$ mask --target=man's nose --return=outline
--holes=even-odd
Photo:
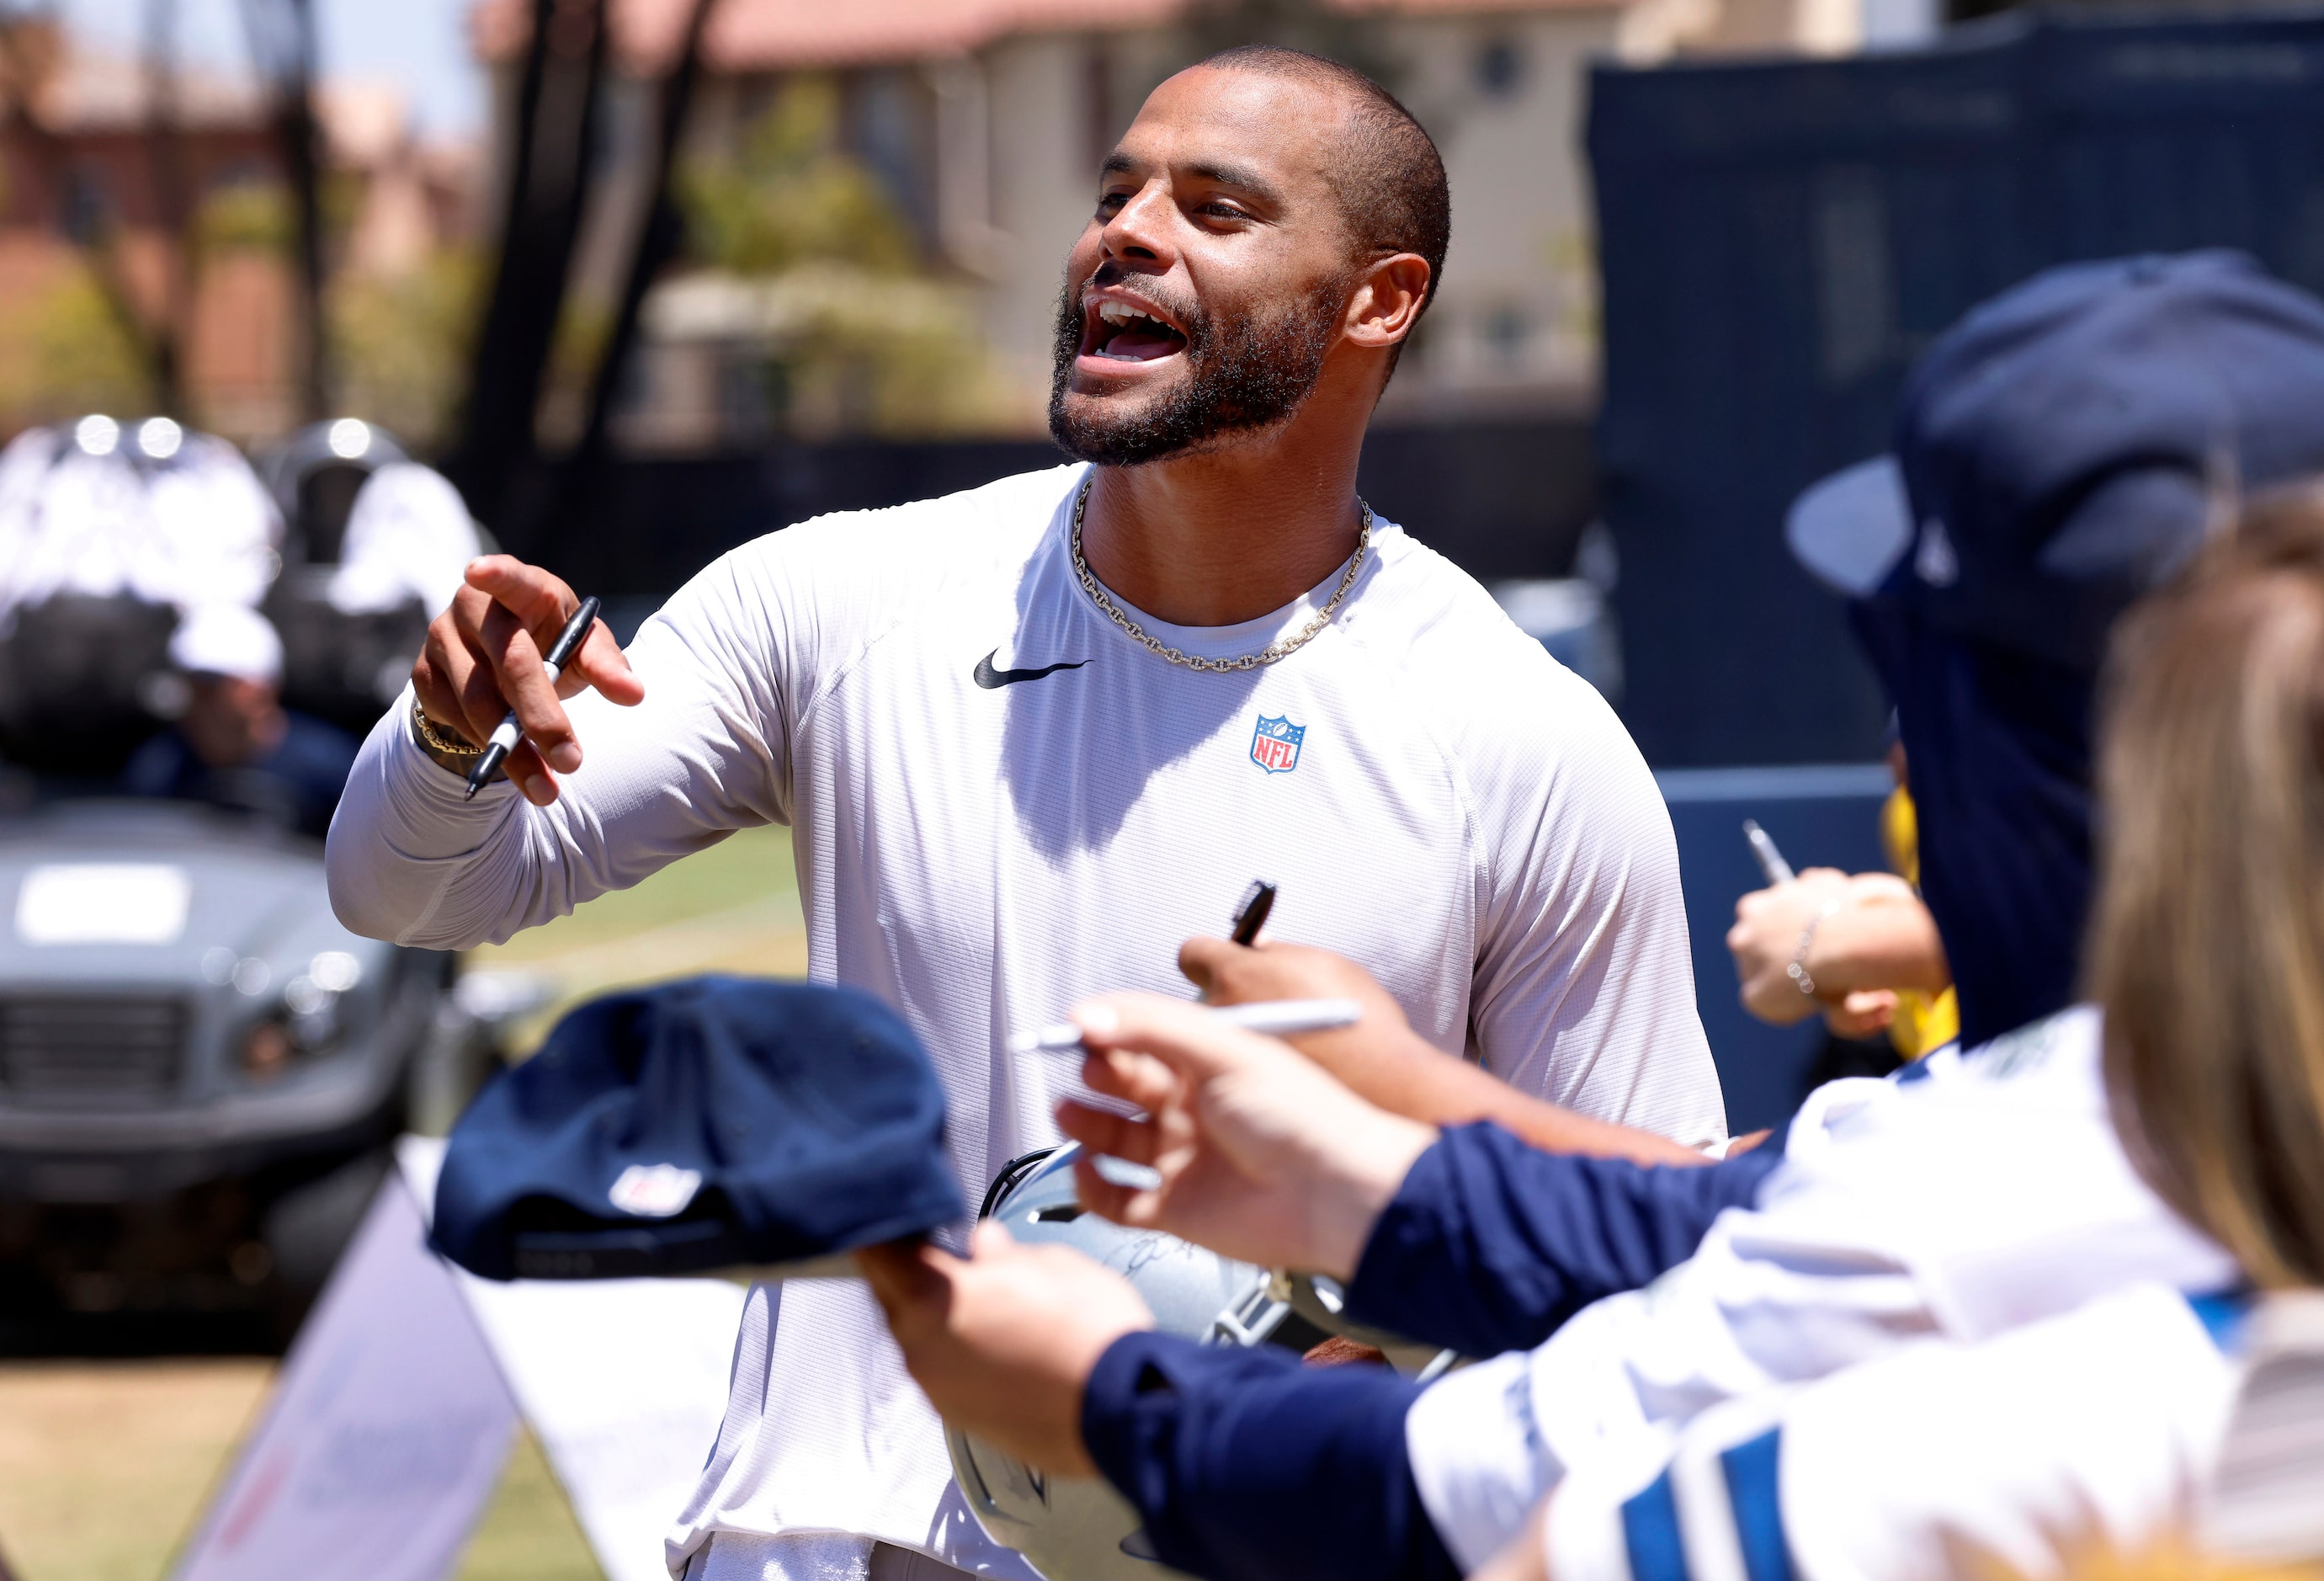
[[[1169,242],[1169,218],[1173,212],[1166,189],[1158,182],[1149,182],[1130,197],[1105,226],[1102,237],[1106,259],[1136,264],[1168,264],[1176,254]]]

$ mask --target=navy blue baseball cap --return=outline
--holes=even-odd
[[[449,1259],[484,1278],[616,1278],[790,1264],[799,1272],[853,1249],[966,1219],[967,1210],[945,1151],[945,1094],[926,1054],[901,1019],[881,1001],[852,988],[708,975],[601,998],[567,1013],[536,1056],[495,1077],[453,1130],[438,1181],[430,1243]]]
[[[1918,815],[1922,888],[1959,989],[1962,1042],[1969,1047],[2071,1003],[2079,990],[2082,938],[2095,881],[2091,772],[2097,679],[2110,627],[2129,606],[2182,566],[2246,493],[2324,470],[2324,304],[2228,252],[2071,264],[2044,273],[1978,307],[1931,344],[1901,391],[1893,453],[1823,480],[1794,504],[1785,534],[1801,562],[1850,600],[1850,622],[1895,707]]]
[[[1913,369],[1900,395],[1893,452],[1828,477],[1798,498],[1785,524],[1790,548],[1810,572],[1845,595],[1897,599],[1929,626],[2088,671],[2097,669],[2114,618],[2184,563],[2241,493],[2324,470],[2324,301],[2273,278],[2245,254],[2211,251],[2066,265],[2048,271],[1977,308],[1936,340]]]

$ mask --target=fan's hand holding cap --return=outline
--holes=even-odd
[[[859,990],[713,975],[604,997],[569,1012],[534,1057],[494,1079],[452,1132],[438,1187],[431,1244],[458,1264],[485,1278],[613,1278],[792,1265],[801,1271],[854,1248],[964,1220],[968,1214],[945,1151],[943,1088],[912,1032],[890,1008]]]
[[[2107,630],[2127,604],[2173,573],[2200,545],[2218,506],[2243,492],[2324,470],[2324,302],[2273,278],[2243,254],[2215,251],[2067,265],[2045,272],[1976,309],[1934,341],[1912,371],[1900,395],[1894,453],[1827,477],[1794,502],[1784,532],[1793,552],[1817,578],[1849,596],[1894,596],[1933,627],[2086,670],[2098,664]]]

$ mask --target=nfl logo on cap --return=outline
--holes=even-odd
[[[1258,717],[1250,751],[1250,759],[1268,773],[1287,772],[1297,767],[1305,726],[1292,724],[1286,717],[1262,716]]]

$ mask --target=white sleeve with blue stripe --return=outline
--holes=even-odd
[[[2232,1308],[2141,1285],[1978,1345],[1932,1339],[1807,1385],[1735,1400],[1704,1413],[1666,1441],[1658,1463],[1576,1466],[1557,1490],[1540,1535],[1555,1581],[1894,1581],[1953,1573],[1969,1552],[2026,1578],[2058,1576],[2085,1546],[2135,1552],[2164,1538],[2194,1511],[2226,1430],[2241,1369],[2220,1342],[2232,1326]]]

